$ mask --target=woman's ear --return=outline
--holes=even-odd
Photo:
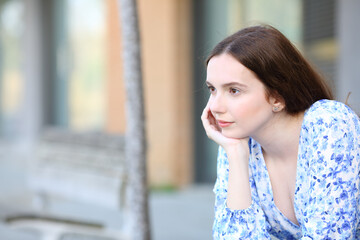
[[[269,101],[272,107],[273,112],[278,112],[282,111],[285,107],[285,103],[284,99],[279,95],[278,94],[270,96]]]

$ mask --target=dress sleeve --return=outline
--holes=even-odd
[[[226,202],[227,196],[228,174],[229,170],[227,157],[225,151],[220,147],[218,152],[217,169],[217,177],[214,189],[215,197],[215,218],[213,226],[213,239],[220,239],[235,240],[242,239],[270,239],[270,236],[268,232],[269,226],[268,222],[266,220],[264,213],[259,205],[258,198],[254,190],[255,186],[250,173],[250,180],[252,195],[252,203],[249,208],[242,210],[232,210],[227,207]]]
[[[310,144],[308,151],[309,179],[308,183],[309,190],[302,211],[303,218],[301,224],[303,239],[360,239],[359,232],[359,195],[360,129],[359,118],[350,110],[346,106],[340,107],[335,112],[323,111],[317,112],[309,128]]]

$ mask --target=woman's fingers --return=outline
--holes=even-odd
[[[217,122],[210,109],[209,105],[208,103],[204,110],[205,114],[206,113],[204,117],[206,117],[209,123],[211,128],[213,128],[213,129],[218,131],[221,132],[221,128],[218,126]]]
[[[217,125],[216,120],[212,114],[208,106],[208,104],[204,109],[201,117],[204,128],[208,137],[213,140],[217,142],[216,139],[220,137],[218,136],[221,135],[220,129]]]
[[[216,130],[220,132],[221,132],[221,128],[219,127],[215,118],[210,110],[209,109],[208,115],[209,121],[211,126]]]
[[[209,109],[207,105],[204,109],[201,117],[204,128],[208,137],[211,138],[210,132],[211,130],[211,123],[209,117]]]
[[[209,114],[208,109],[208,107],[205,107],[202,114],[201,119],[205,130],[208,136],[209,137],[210,137],[208,131],[210,127],[210,122],[208,118]]]
[[[242,149],[244,149],[244,152],[248,152],[248,137],[246,138],[240,139],[225,137],[222,133],[222,131],[210,109],[209,104],[207,104],[202,113],[201,118],[205,131],[209,139],[211,139],[221,146],[225,149],[227,149],[235,146],[236,147],[241,146]]]

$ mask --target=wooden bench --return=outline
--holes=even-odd
[[[51,128],[44,130],[39,140],[34,162],[30,167],[29,186],[38,196],[44,206],[50,202],[52,197],[60,197],[60,198],[104,206],[108,208],[120,209],[124,204],[126,185],[126,170],[124,152],[124,136],[110,135],[102,133],[77,133],[66,130]]]

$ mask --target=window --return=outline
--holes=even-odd
[[[55,25],[54,32],[56,72],[54,78],[55,82],[54,87],[54,124],[67,127],[76,130],[102,130],[105,126],[105,107],[106,54],[106,9],[105,2],[100,0],[66,0],[68,1],[57,0],[54,5]]]
[[[16,116],[20,103],[22,90],[23,92],[21,65],[21,42],[23,31],[22,25],[23,9],[23,2],[18,0],[12,0],[10,1],[1,1],[0,4],[0,124],[1,134],[6,137],[11,137],[16,129]]]

